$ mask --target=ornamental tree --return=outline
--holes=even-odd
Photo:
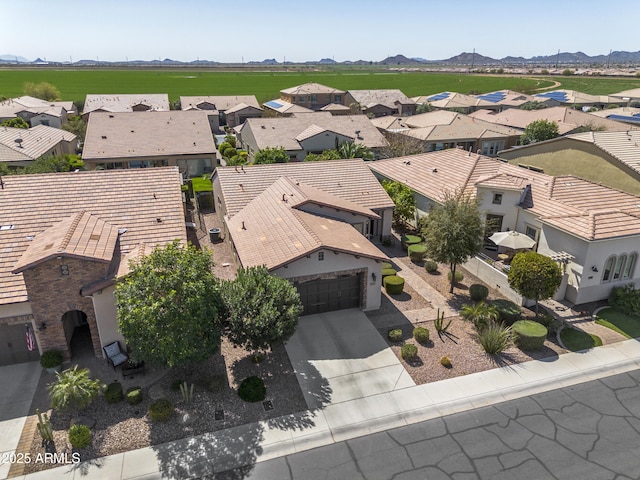
[[[37,98],[48,101],[56,101],[60,99],[60,93],[58,89],[53,85],[47,82],[28,82],[24,84],[24,91],[25,95],[31,96]]]
[[[298,319],[303,310],[299,295],[295,287],[287,280],[271,275],[265,266],[259,266],[239,269],[235,280],[223,282],[221,291],[227,313],[224,325],[224,332],[229,340],[235,345],[256,351],[277,345],[289,339],[294,332],[297,325]]]
[[[196,249],[193,245],[181,245],[177,240],[172,243],[155,249],[150,255],[131,265],[131,271],[116,287],[117,316],[119,328],[132,350],[131,357],[135,360],[143,360],[149,363],[170,367],[187,364],[206,359],[218,351],[220,339],[219,317],[223,315],[218,281],[211,272],[212,263],[209,252]]]
[[[510,286],[517,292],[524,297],[535,300],[536,308],[536,314],[538,314],[538,305],[539,301],[549,298],[554,294],[561,284],[562,278],[562,272],[558,264],[549,257],[535,252],[531,251],[516,254],[510,264],[510,269],[508,275],[508,281]]]
[[[28,129],[30,128],[29,124],[25,120],[20,117],[15,117],[6,120],[0,123],[0,126],[4,126],[14,128]]]
[[[453,192],[445,192],[442,203],[432,207],[424,222],[422,233],[427,249],[427,256],[437,262],[450,264],[451,278],[450,293],[453,293],[454,289],[457,265],[462,264],[482,249],[483,241],[484,226],[479,206],[479,198],[455,191]]]
[[[254,163],[259,164],[286,163],[289,162],[289,156],[283,147],[267,147],[260,150],[255,154]]]
[[[405,223],[414,217],[416,204],[413,192],[410,188],[399,182],[386,180],[382,182],[383,188],[395,204],[395,207],[393,213],[393,220],[398,223]]]
[[[554,121],[549,121],[545,119],[540,119],[532,122],[526,126],[524,133],[521,137],[521,143],[525,145],[543,141],[555,138],[559,136],[558,124]]]

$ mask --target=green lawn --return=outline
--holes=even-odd
[[[640,317],[626,314],[619,310],[614,308],[607,308],[598,312],[596,319],[596,323],[602,325],[620,333],[628,338],[640,338]]]
[[[588,349],[602,345],[602,341],[598,336],[584,332],[584,331],[573,328],[563,328],[560,333],[560,337],[565,347],[571,351],[579,351]]]
[[[194,193],[205,192],[212,192],[212,182],[208,176],[204,177],[195,177],[191,179]]]

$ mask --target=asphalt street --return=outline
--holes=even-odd
[[[606,480],[640,480],[640,369],[629,372],[555,390],[389,430],[266,461],[247,467],[217,474],[214,479],[286,480],[290,479],[319,480],[418,480],[471,480],[480,479],[503,480]]]

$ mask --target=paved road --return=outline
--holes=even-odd
[[[290,479],[381,480],[390,479],[465,480],[480,479],[503,480],[544,480],[548,479],[585,480],[625,480],[640,479],[640,369],[631,372],[534,395],[374,434],[259,463],[253,466],[217,474],[216,479],[286,480]]]

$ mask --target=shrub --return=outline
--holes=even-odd
[[[131,387],[127,389],[125,394],[126,400],[130,405],[136,405],[141,402],[143,398],[142,393],[142,388],[135,386],[137,387]]]
[[[511,326],[516,321],[520,320],[522,314],[520,306],[508,300],[502,299],[491,301],[491,305],[497,309],[499,316],[499,321]]]
[[[381,267],[383,270],[386,269],[391,269],[393,268],[393,264],[388,262],[382,262]]]
[[[113,382],[108,385],[104,393],[108,404],[109,403],[116,403],[122,400],[123,394],[122,384],[118,382]]]
[[[402,277],[395,275],[397,276],[390,276],[384,277],[383,282],[386,292],[391,295],[400,295],[403,291],[404,284],[404,280]]]
[[[235,148],[236,146],[236,137],[232,135],[228,134],[225,137],[225,142],[229,143],[231,146]]]
[[[237,150],[233,147],[230,146],[228,147],[222,151],[222,154],[224,158],[231,158],[237,155],[239,155],[238,154]]]
[[[456,270],[455,275],[455,283],[461,283],[464,278],[464,274],[458,270]],[[451,282],[452,274],[452,273],[450,270],[447,275],[448,281]]]
[[[224,141],[226,142],[222,142],[217,148],[220,153],[223,154],[224,150],[230,147],[235,148],[235,147],[228,142]]]
[[[423,327],[416,327],[413,331],[413,336],[415,340],[422,344],[424,344],[428,342],[430,336],[429,331],[427,328]]]
[[[381,272],[382,278],[384,278],[388,276],[394,276],[398,273],[397,272],[395,269],[391,268],[383,268]]]
[[[469,288],[470,297],[473,301],[478,302],[484,301],[488,296],[489,292],[488,288],[484,285],[480,284],[472,284]]]
[[[434,273],[438,271],[438,263],[432,260],[429,260],[425,262],[425,270],[429,273]]]
[[[410,245],[418,244],[422,242],[422,238],[416,235],[403,235],[401,238],[401,246],[406,249]]]
[[[452,364],[450,358],[446,356],[442,356],[440,360],[440,364],[446,368],[452,368]]]
[[[170,419],[174,412],[174,408],[173,404],[169,400],[165,398],[161,398],[150,404],[148,409],[148,413],[151,420],[155,422],[162,422],[166,421]]]
[[[626,285],[612,288],[608,301],[609,305],[618,309],[629,315],[640,315],[640,290],[635,290],[635,284],[631,283]]]
[[[77,449],[87,447],[91,442],[91,433],[90,429],[85,425],[79,424],[75,424],[69,429],[68,436],[69,442],[74,449]]]
[[[549,334],[555,334],[560,328],[563,324],[562,320],[554,318],[551,314],[546,313],[537,316],[533,319],[537,322],[541,324],[547,328]]]
[[[417,355],[418,349],[416,345],[412,344],[406,344],[401,347],[401,357],[405,360],[409,360],[414,359]]]
[[[499,320],[499,313],[495,306],[486,304],[483,301],[475,304],[466,304],[460,309],[461,316],[467,320],[472,321],[477,329],[481,329],[487,326],[488,324],[493,323]]]
[[[238,390],[238,394],[241,399],[247,402],[258,402],[263,400],[266,396],[266,389],[263,380],[256,376],[251,376],[242,381]]]
[[[394,245],[394,241],[392,236],[385,236],[382,241],[383,246],[387,247],[391,247]]]
[[[503,325],[504,324],[492,322],[482,329],[478,331],[477,339],[487,354],[495,355],[507,349],[511,344],[511,328]]]
[[[44,368],[53,368],[58,366],[63,363],[63,355],[61,351],[55,350],[50,350],[43,353],[40,359],[41,366]]]
[[[401,342],[403,338],[403,333],[401,329],[393,329],[389,331],[387,335],[389,340],[393,342]]]
[[[427,248],[425,245],[419,244],[408,245],[408,255],[413,262],[421,262],[426,254]]]
[[[546,327],[537,322],[529,320],[521,320],[514,323],[512,327],[513,331],[514,342],[521,350],[537,350],[542,348],[548,332]]]

